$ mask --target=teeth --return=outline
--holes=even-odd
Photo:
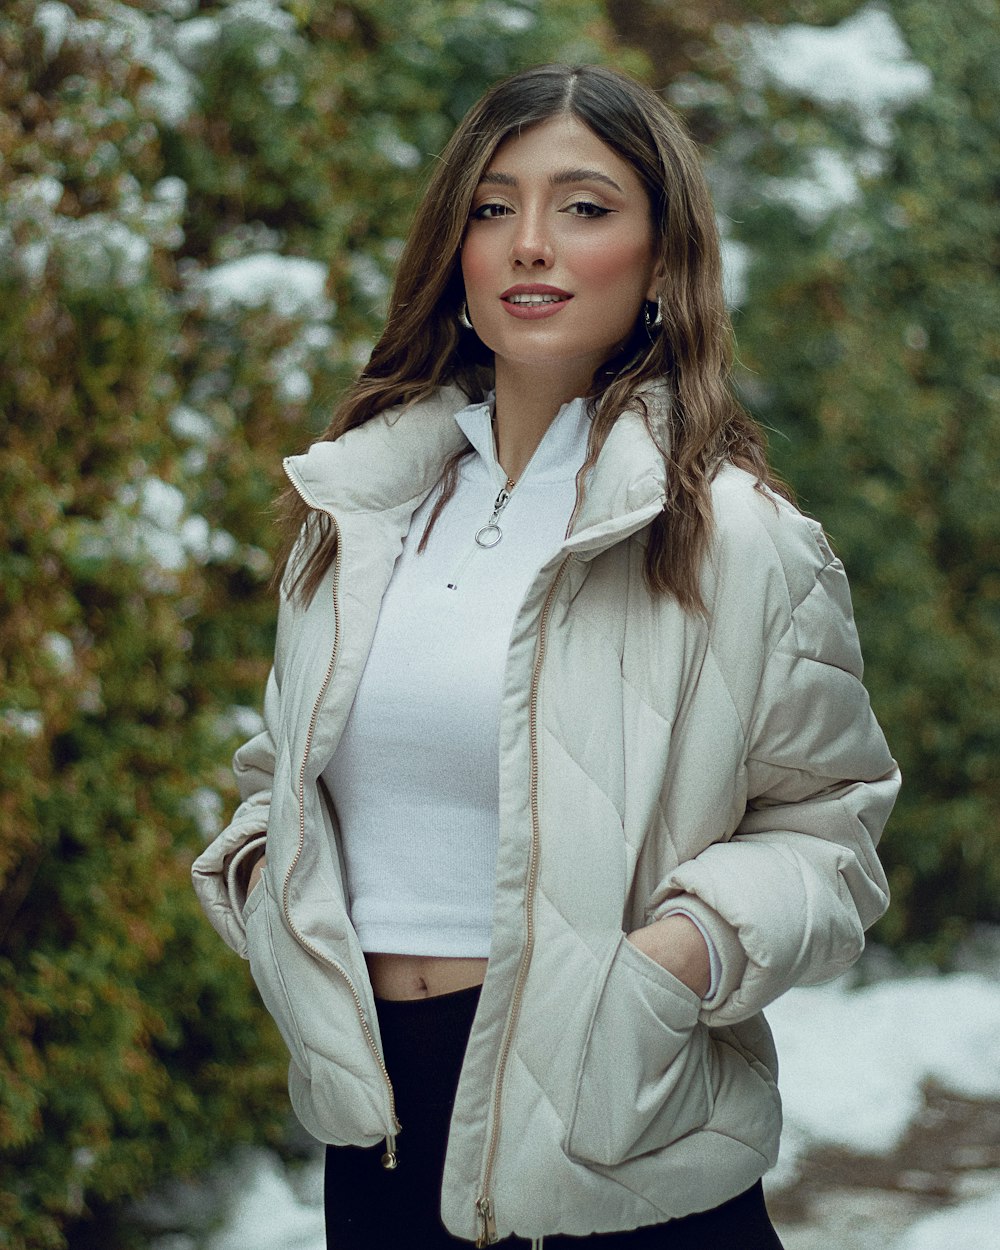
[[[508,302],[524,305],[539,305],[553,303],[562,301],[564,297],[560,295],[520,293],[516,293],[507,297]]]

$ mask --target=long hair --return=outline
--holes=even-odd
[[[656,94],[616,71],[598,66],[544,65],[518,73],[492,88],[466,115],[441,156],[417,211],[399,265],[385,327],[365,369],[341,402],[323,438],[331,440],[391,407],[413,405],[447,383],[457,384],[470,401],[482,401],[492,384],[492,355],[474,333],[460,330],[457,318],[464,296],[459,254],[475,190],[497,147],[508,137],[561,114],[576,117],[632,167],[649,195],[660,284],[661,329],[651,336],[641,323],[618,354],[597,370],[590,391],[593,413],[587,456],[579,481],[594,464],[614,422],[626,410],[639,411],[666,460],[666,501],[651,525],[646,554],[646,577],[653,591],[673,595],[688,610],[705,611],[698,580],[712,529],[710,481],[723,461],[734,461],[781,495],[788,491],[769,469],[762,431],[737,402],[731,390],[732,332],[723,296],[720,252],[713,207],[695,146],[680,121]],[[335,556],[335,531],[329,517],[314,512],[289,488],[279,501],[286,537],[285,563],[303,530],[307,536],[288,578],[291,592],[309,599]],[[656,428],[645,395],[665,383],[670,397],[665,429]],[[455,486],[454,462],[444,473],[444,488],[431,519],[431,525]]]

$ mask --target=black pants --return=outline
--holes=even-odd
[[[441,996],[401,1002],[378,1000],[377,1006],[385,1056],[396,1095],[398,1117],[405,1130],[399,1137],[399,1166],[390,1172],[380,1165],[384,1144],[368,1148],[326,1148],[325,1199],[327,1250],[385,1250],[406,1247],[416,1250],[442,1250],[468,1244],[451,1236],[440,1221],[440,1194],[449,1125],[459,1074],[479,995],[479,987]],[[568,1250],[591,1243],[606,1250],[781,1250],[781,1244],[769,1220],[760,1183],[717,1208],[657,1225],[619,1233],[596,1234],[582,1238],[557,1235],[545,1236],[545,1250]],[[510,1237],[497,1244],[509,1247],[528,1247],[526,1240]]]

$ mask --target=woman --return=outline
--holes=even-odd
[[[777,1246],[758,1181],[776,1157],[780,1124],[775,1055],[761,1009],[791,985],[825,980],[851,965],[888,897],[874,848],[899,780],[867,701],[845,578],[819,527],[788,504],[766,463],[761,434],[728,391],[729,341],[712,207],[691,141],[658,97],[609,69],[544,66],[500,83],[469,113],[439,161],[402,258],[385,332],[322,441],[288,462],[290,534],[264,731],[235,756],[243,802],[230,826],[194,865],[195,881],[212,922],[250,967],[290,1049],[290,1098],[305,1128],[327,1144],[327,1236],[331,1248],[550,1238],[548,1244],[749,1250]]]

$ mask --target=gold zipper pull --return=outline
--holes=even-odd
[[[475,1243],[477,1248],[487,1247],[497,1241],[496,1225],[493,1212],[492,1200],[488,1197],[479,1197],[476,1202],[477,1213],[481,1222],[480,1233]]]
[[[384,1169],[389,1170],[394,1170],[398,1165],[398,1158],[396,1150],[396,1138],[395,1134],[388,1134],[385,1139],[386,1149],[381,1158],[381,1164]]]

